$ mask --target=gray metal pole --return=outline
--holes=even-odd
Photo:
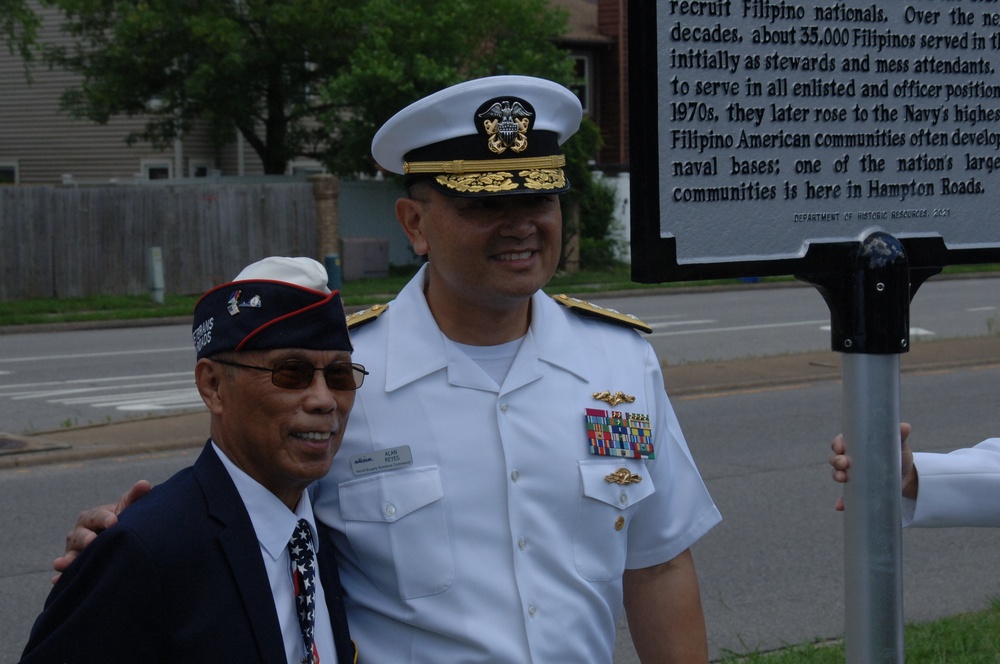
[[[852,461],[850,481],[844,487],[845,515],[845,648],[847,664],[904,663],[903,622],[901,504],[901,463],[899,421],[899,389],[900,355],[843,354],[842,359],[843,391],[843,429],[846,450]]]
[[[802,277],[816,285],[831,309],[832,348],[842,353],[843,398],[842,427],[846,450],[852,461],[849,481],[845,486],[844,556],[845,560],[845,647],[847,664],[901,664],[905,661],[903,635],[901,518],[901,472],[899,420],[900,355],[909,349],[909,302],[913,291],[906,252],[897,238],[877,229],[860,238],[858,244],[844,253],[841,262],[832,262],[828,269]]]

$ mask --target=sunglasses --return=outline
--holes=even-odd
[[[368,373],[361,364],[343,362],[330,364],[323,367],[316,367],[312,364],[299,359],[291,359],[280,362],[272,368],[249,365],[222,359],[212,359],[217,363],[229,366],[270,372],[272,385],[286,389],[307,389],[312,383],[316,371],[322,371],[327,387],[332,390],[356,390],[363,384],[364,378]]]

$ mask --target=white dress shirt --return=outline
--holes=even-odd
[[[288,664],[300,664],[304,653],[301,629],[299,625],[291,575],[291,563],[287,547],[299,519],[306,519],[313,532],[314,550],[318,551],[319,543],[309,492],[304,492],[294,513],[272,493],[234,464],[213,441],[212,446],[232,478],[248,512],[260,545],[260,551],[268,576],[281,629]],[[319,573],[319,560],[316,565],[314,638],[321,664],[336,664],[337,660],[330,617]]]

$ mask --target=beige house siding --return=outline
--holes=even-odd
[[[0,45],[0,176],[5,165],[16,165],[20,184],[60,184],[70,176],[76,184],[129,180],[143,176],[143,164],[153,162],[168,164],[173,177],[189,177],[192,165],[206,165],[224,175],[235,175],[238,171],[235,146],[217,151],[203,133],[196,132],[171,149],[160,151],[145,143],[125,144],[125,137],[143,124],[140,118],[114,118],[105,125],[73,119],[59,107],[59,96],[77,80],[72,74],[37,64],[31,71],[32,83],[26,81],[24,65],[19,56],[10,54],[4,45]],[[69,38],[60,31],[61,17],[54,9],[40,8],[36,4],[35,9],[45,19],[40,39],[50,43],[69,43]],[[254,152],[248,146],[244,151],[245,174],[259,174],[263,170]]]

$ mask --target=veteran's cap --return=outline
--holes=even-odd
[[[221,285],[205,293],[195,306],[192,333],[198,359],[226,351],[263,350],[281,348],[297,348],[313,350],[352,350],[343,307],[338,290],[331,292],[327,285],[328,277],[325,268],[315,260],[301,257],[269,257],[248,266],[231,282]]]
[[[386,122],[373,138],[372,152],[376,161],[386,170],[413,178],[425,178],[441,192],[451,196],[470,196],[550,193],[562,193],[570,187],[563,169],[566,161],[559,146],[578,130],[582,115],[582,107],[576,95],[562,85],[543,79],[524,76],[494,76],[464,82],[439,91],[404,108]]]

